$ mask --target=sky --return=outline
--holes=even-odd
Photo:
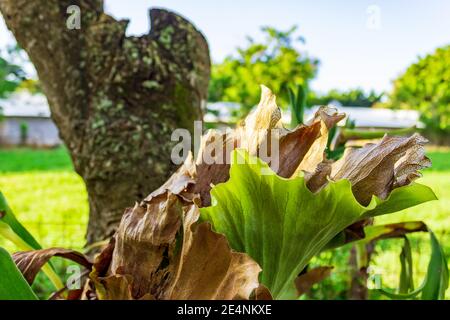
[[[324,92],[336,88],[342,90],[359,87],[365,90],[388,91],[392,88],[392,81],[421,56],[431,53],[438,47],[450,44],[450,0],[309,0],[239,0],[220,1],[204,0],[105,0],[105,11],[118,19],[129,19],[128,35],[138,35],[149,32],[148,7],[162,7],[170,9],[184,16],[194,23],[204,34],[208,40],[213,62],[219,62],[226,56],[234,53],[237,47],[245,46],[247,34],[256,39],[261,39],[260,26],[272,26],[282,30],[298,24],[298,34],[306,38],[306,43],[298,47],[310,56],[317,58],[321,61],[317,78],[311,84],[312,88],[320,92]],[[0,20],[0,47],[12,42],[12,37]]]

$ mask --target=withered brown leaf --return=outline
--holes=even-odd
[[[101,299],[140,299],[144,297],[159,299],[248,299],[251,293],[258,285],[258,275],[261,269],[252,259],[245,254],[232,251],[225,237],[212,231],[208,223],[196,224],[199,216],[198,206],[167,190],[164,194],[158,193],[156,197],[149,197],[142,203],[127,211],[123,218],[116,236],[116,243],[108,275],[101,277],[93,278]]]
[[[210,194],[211,186],[228,180],[229,176],[230,163],[229,159],[231,151],[237,148],[246,149],[251,155],[258,156],[264,160],[268,158],[268,163],[280,176],[288,178],[302,171],[314,172],[318,164],[323,161],[327,142],[329,129],[346,116],[343,114],[339,114],[336,109],[325,107],[319,109],[312,120],[306,125],[300,125],[292,131],[284,128],[281,122],[281,111],[276,102],[276,96],[267,88],[262,86],[261,100],[256,109],[249,114],[243,122],[232,131],[224,134],[211,130],[203,137],[196,163],[196,180],[192,192],[200,194],[201,206],[207,206],[211,205]],[[216,156],[215,161],[211,163],[202,162],[203,155],[209,147],[218,141],[222,141],[223,152]],[[279,148],[278,163],[270,163],[271,146],[276,138]]]
[[[86,256],[76,251],[68,249],[58,248],[50,248],[46,249],[18,252],[14,253],[12,257],[16,264],[19,269],[22,273],[29,284],[32,284],[37,274],[44,265],[53,257],[61,257],[75,262],[91,270],[92,264]]]
[[[347,149],[343,157],[332,165],[332,169],[331,178],[334,180],[347,179],[351,182],[353,192],[356,198],[361,204],[366,205],[370,202],[372,195],[385,199],[394,188],[410,182],[420,175],[417,170],[429,167],[432,163],[425,157],[424,146],[427,140],[418,134],[415,134],[409,137],[395,137],[385,136],[379,143],[373,144],[368,144],[359,149],[351,148]]]

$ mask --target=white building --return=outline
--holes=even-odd
[[[419,121],[420,113],[414,110],[397,110],[377,108],[353,107],[342,106],[337,103],[333,103],[329,106],[335,107],[340,113],[344,113],[353,121],[355,121],[355,127],[361,128],[397,129],[415,127],[422,128],[423,124]],[[214,111],[205,115],[205,122],[217,124],[235,124],[231,114],[233,110],[239,109],[239,104],[227,102],[208,103],[208,109]],[[315,106],[306,110],[304,116],[305,122],[313,117],[319,106]],[[283,123],[290,124],[290,110],[283,110]],[[338,125],[344,125],[347,119],[343,119]]]
[[[345,113],[347,117],[341,121],[338,125],[344,125],[347,118],[355,122],[355,127],[360,128],[398,129],[415,127],[422,128],[423,124],[419,121],[420,117],[420,112],[413,110],[396,110],[380,108],[352,107],[340,106],[333,106],[341,113]],[[319,107],[313,107],[305,112],[305,119],[311,118]]]
[[[11,95],[5,99],[0,99],[0,144],[7,145],[17,145],[22,143],[23,127],[26,128],[25,144],[33,146],[53,146],[58,145],[62,142],[59,137],[58,130],[50,117],[50,110],[45,96],[41,94],[32,95],[26,91],[19,91]]]
[[[25,91],[21,91],[11,95],[6,99],[0,99],[0,114],[2,114],[0,122],[0,144],[9,145],[17,145],[21,143],[21,126],[26,125],[27,129],[27,135],[26,144],[37,146],[53,146],[61,144],[57,128],[50,117],[50,110],[45,96],[41,94],[32,95]],[[420,113],[413,110],[397,110],[359,107],[349,107],[341,106],[336,103],[335,107],[341,112],[345,113],[351,120],[355,121],[356,128],[374,128],[387,129],[417,127],[423,127],[423,124],[419,121]],[[239,108],[239,104],[227,102],[208,103],[208,111],[203,121],[220,126],[234,125],[236,120],[233,115]],[[306,110],[305,115],[305,120],[311,119],[319,106],[316,106]],[[283,111],[283,121],[286,125],[290,123],[290,111]],[[338,124],[341,125],[345,124],[345,119]]]

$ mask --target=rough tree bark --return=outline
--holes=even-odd
[[[174,168],[169,160],[172,146],[170,135],[175,128],[185,128],[193,130],[193,121],[201,118],[201,105],[206,99],[210,70],[210,62],[207,42],[200,32],[190,23],[176,14],[160,9],[150,9],[151,30],[148,34],[138,37],[125,36],[128,21],[117,21],[103,12],[103,0],[0,0],[0,10],[8,27],[14,34],[19,44],[28,54],[35,67],[52,112],[52,117],[59,129],[61,137],[69,149],[76,170],[85,181],[89,198],[90,216],[87,234],[88,243],[99,241],[112,234],[125,208],[140,200],[165,181]],[[66,25],[68,15],[67,8],[71,5],[78,5],[81,10],[81,28],[70,30]]]

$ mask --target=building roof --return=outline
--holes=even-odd
[[[6,117],[30,117],[49,118],[51,113],[48,104],[46,97],[42,94],[31,94],[27,91],[23,90],[12,94],[5,99],[0,99],[1,114]]]

